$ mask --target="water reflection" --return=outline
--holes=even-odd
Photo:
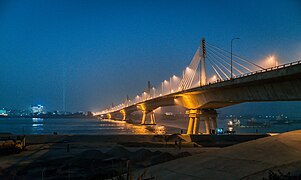
[[[41,118],[32,118],[33,123],[43,123],[43,120],[45,119]]]
[[[107,122],[99,125],[102,129],[118,129],[126,131],[131,134],[166,134],[166,130],[165,126],[151,125],[132,124],[125,121],[112,120],[106,119],[102,119],[101,122]]]
[[[44,119],[42,118],[32,118],[32,129],[33,133],[39,133],[36,131],[42,131],[44,130],[43,123]]]
[[[161,126],[163,125],[159,126],[156,126],[155,130],[155,134],[166,134],[166,130],[165,126]]]

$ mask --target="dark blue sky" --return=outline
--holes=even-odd
[[[271,54],[276,54],[282,63],[301,59],[301,4],[299,0],[267,1],[258,0],[246,1],[173,1],[161,1],[157,0],[129,1],[43,0],[0,0],[0,61],[1,65],[0,78],[0,107],[13,108],[25,108],[33,104],[41,103],[49,110],[62,109],[63,78],[66,84],[66,109],[70,111],[81,110],[100,110],[113,102],[118,103],[128,95],[132,97],[144,90],[149,79],[155,84],[159,84],[162,80],[167,79],[173,74],[181,74],[182,69],[189,63],[199,43],[200,38],[205,37],[207,41],[229,50],[231,38],[236,37],[242,38],[235,44],[235,51],[242,56],[257,61]],[[287,103],[275,103],[275,108],[287,107]],[[288,103],[297,107],[301,107],[300,103]],[[234,108],[239,109],[239,105]]]

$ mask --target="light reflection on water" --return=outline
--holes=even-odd
[[[43,120],[45,119],[41,118],[32,118],[32,130],[34,133],[35,134],[41,134],[37,132],[43,132],[44,128],[43,127]]]
[[[111,124],[101,124],[101,126],[110,126],[114,127],[119,126],[124,127],[121,129],[128,130],[131,132],[129,133],[136,134],[151,134],[155,133],[150,131],[150,129],[149,131],[145,125],[132,124],[126,123],[126,121],[111,120],[107,119],[99,120],[102,122],[107,122]]]
[[[67,119],[29,118],[0,118],[0,132],[8,132],[16,134],[53,134],[55,131],[59,134],[160,134],[165,133],[165,126],[160,126],[150,125],[131,124],[124,121],[107,120],[91,119]]]

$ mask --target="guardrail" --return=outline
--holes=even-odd
[[[244,77],[256,74],[267,72],[275,70],[284,68],[296,65],[301,64],[301,60],[293,62],[280,65],[273,67],[260,70],[256,71],[243,74],[242,75],[234,76],[234,78],[232,78],[232,80],[234,79],[238,79]],[[231,80],[231,79],[221,79],[223,80],[218,80],[214,82],[207,83],[207,84],[203,86],[205,86],[218,83],[221,82],[223,82]]]

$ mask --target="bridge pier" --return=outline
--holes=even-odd
[[[212,109],[206,109],[202,110],[202,112],[204,117],[205,125],[205,134],[215,134],[215,133],[217,126],[217,114],[216,110]]]
[[[205,134],[210,134],[210,128],[211,130],[210,121],[209,117],[204,117],[205,125]]]
[[[142,119],[141,123],[142,125],[147,124],[152,125],[156,125],[156,123],[154,111],[142,111],[143,115],[142,113]],[[150,116],[150,123],[146,123],[147,115],[148,113]]]
[[[199,125],[200,117],[200,110],[194,109],[190,109],[192,110],[187,110],[186,113],[187,114],[189,115],[189,119],[187,131],[187,134],[198,134]]]
[[[105,115],[107,115],[107,119],[112,119],[112,115],[109,113],[107,114]]]
[[[204,119],[205,129],[205,134],[211,134],[212,130],[216,130],[217,126],[216,118],[217,116],[216,110],[212,109],[200,109],[202,110],[196,109],[191,109],[186,111],[187,112],[185,113],[189,115],[189,119],[187,131],[187,134],[198,134],[199,132],[199,127],[201,119],[202,118]]]
[[[200,112],[199,110],[195,110],[191,109],[193,110],[187,110],[186,113],[187,114],[189,115],[189,119],[187,131],[187,134],[193,134],[197,133],[199,126],[199,122]]]
[[[127,118],[126,113],[126,112],[123,108],[120,112],[122,115],[122,120],[125,121],[126,121],[126,116]]]

